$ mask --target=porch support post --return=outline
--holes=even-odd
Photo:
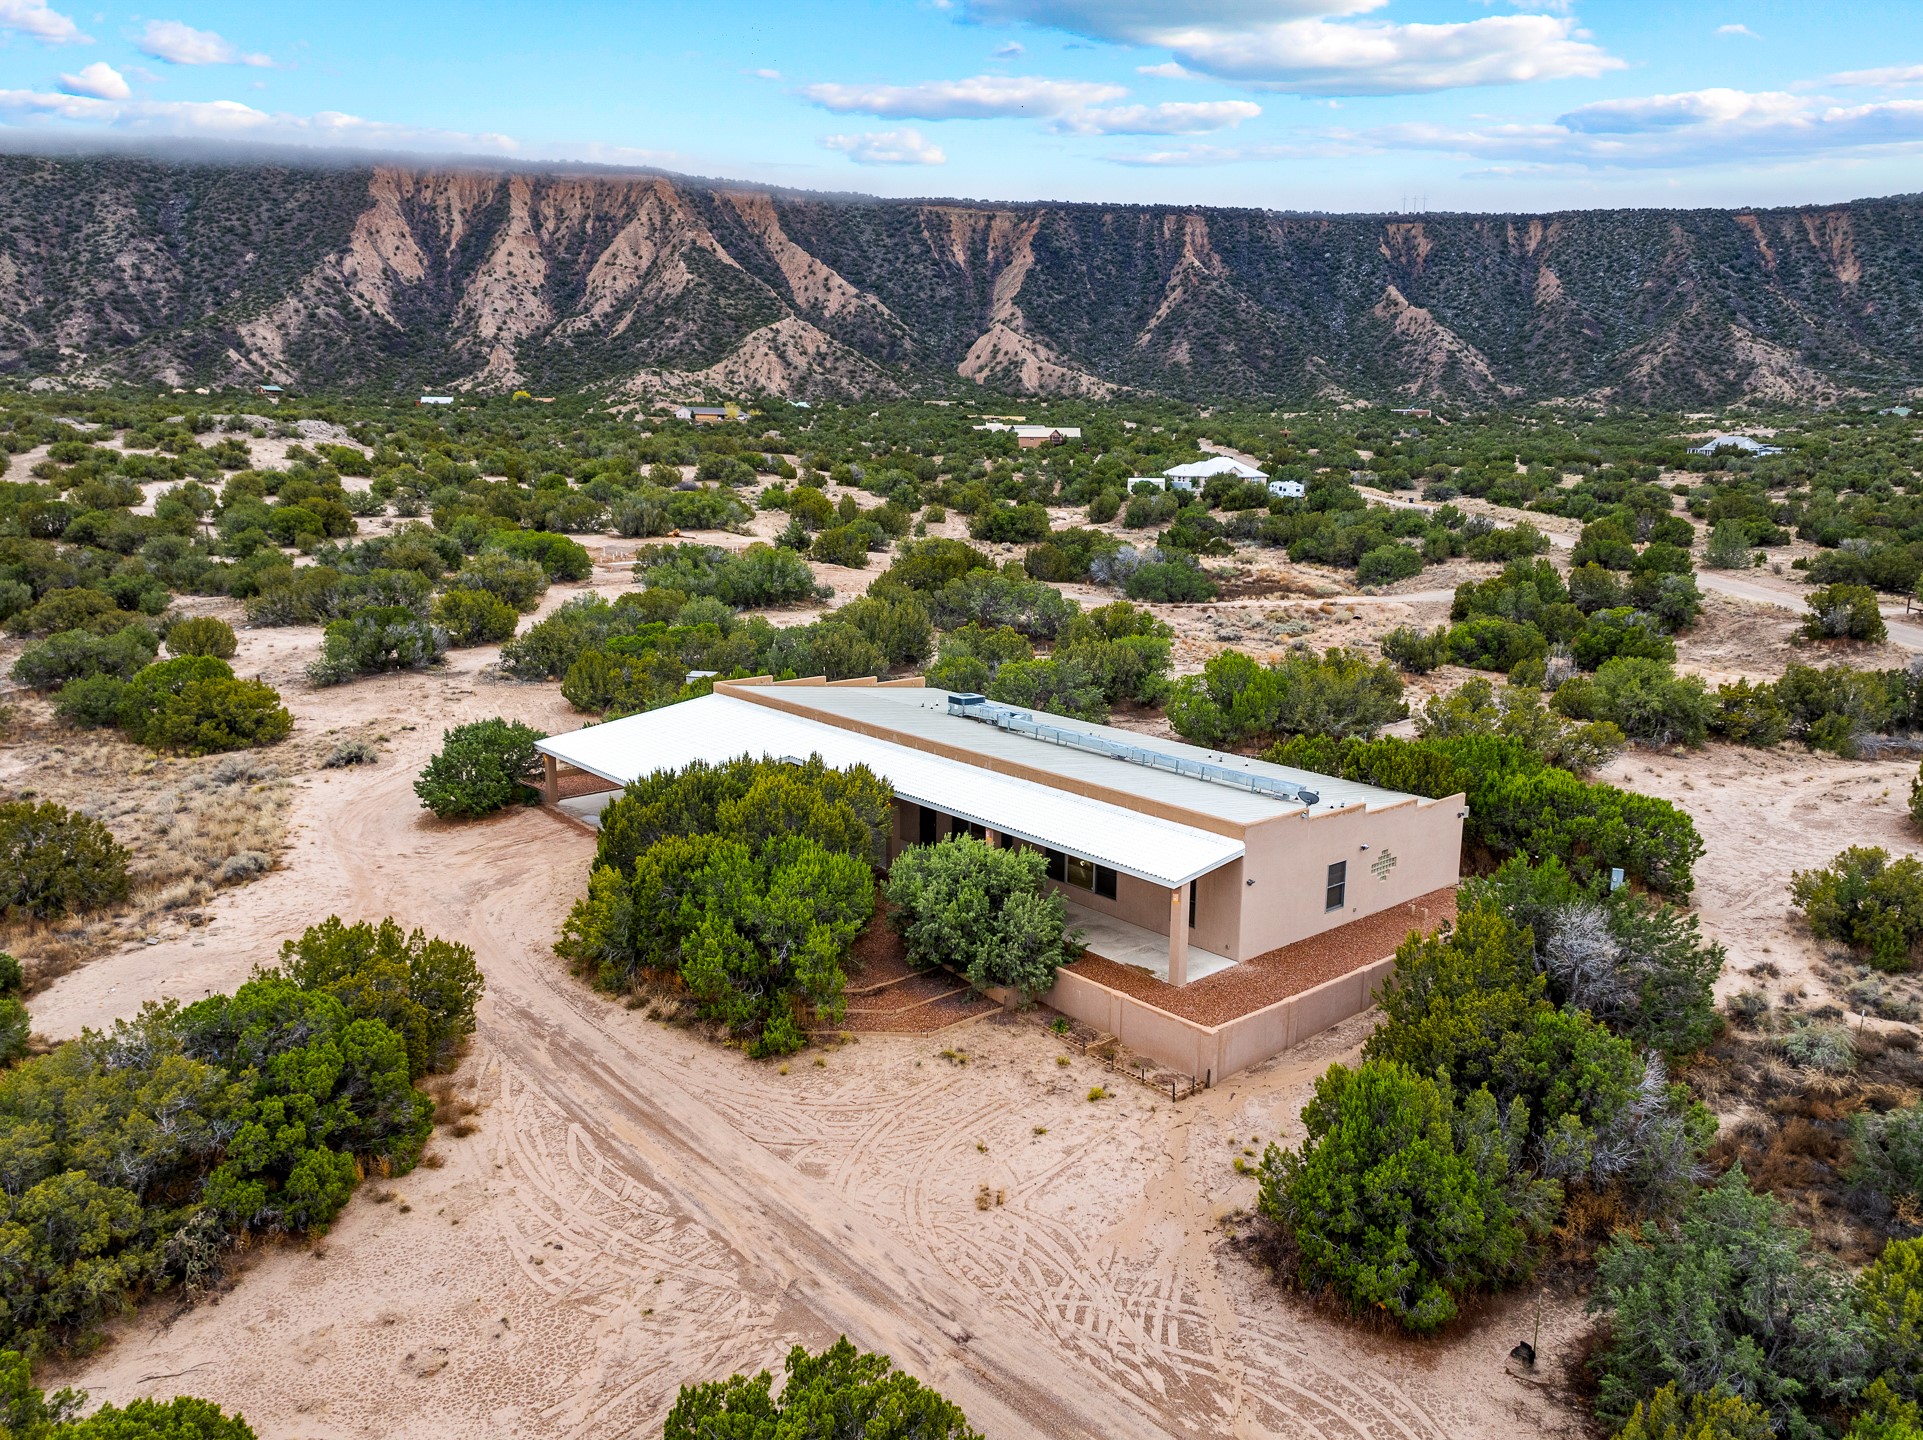
[[[1170,890],[1168,983],[1178,987],[1186,985],[1188,953],[1188,911],[1189,883]]]
[[[557,803],[559,796],[558,765],[554,756],[550,754],[543,754],[543,771],[542,794],[544,804],[551,807]]]

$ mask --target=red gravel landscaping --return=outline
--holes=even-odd
[[[1455,915],[1456,891],[1450,886],[1394,908],[1263,954],[1177,989],[1139,968],[1118,964],[1091,953],[1068,969],[1090,980],[1197,1023],[1215,1025],[1246,1015],[1391,955],[1412,931],[1428,932]]]

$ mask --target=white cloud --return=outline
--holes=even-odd
[[[104,62],[95,62],[84,67],[76,74],[60,74],[59,79],[60,88],[68,94],[111,101],[123,101],[131,98],[132,90],[124,76]]]
[[[242,53],[234,44],[215,32],[200,30],[179,21],[154,20],[149,22],[135,43],[142,53],[167,63],[186,66],[241,65],[264,68],[272,66],[273,62],[267,55]]]
[[[1923,65],[1904,65],[1837,73],[1828,77],[1825,83],[1839,86],[1884,88],[1923,84]]]
[[[1387,0],[1117,0],[971,0],[969,14],[977,20],[1050,26],[1094,38],[1168,50],[1184,69],[1256,88],[1317,95],[1399,94],[1569,78],[1593,78],[1624,65],[1592,42],[1568,15],[1529,13],[1442,24],[1402,24],[1356,18],[1381,7]]]
[[[1261,107],[1249,101],[1218,101],[1214,102],[1174,102],[1155,105],[1133,105],[1072,111],[1058,118],[1051,127],[1061,133],[1085,135],[1186,135],[1206,133],[1234,127],[1261,114]]]
[[[991,58],[1004,60],[1018,58],[1026,53],[1025,47],[1018,42],[1008,41],[991,52]]]
[[[203,138],[240,139],[361,148],[406,148],[511,154],[520,148],[512,138],[497,134],[473,134],[392,124],[328,110],[308,116],[266,112],[233,100],[202,102],[116,100],[81,95],[0,89],[0,119],[39,124],[66,122],[87,128]]]
[[[820,142],[823,148],[845,154],[854,163],[868,165],[940,165],[946,163],[945,153],[911,127],[897,130],[824,136]]]
[[[9,32],[23,34],[49,44],[76,43],[91,43],[70,17],[50,9],[44,0],[0,0],[0,33]]]
[[[1740,37],[1754,39],[1761,38],[1745,24],[1737,23],[1732,23],[1719,26],[1714,33],[1720,37]]]
[[[1859,105],[1839,105],[1821,98],[1786,93],[1707,89],[1701,91],[1610,100],[1579,107],[1547,124],[1496,124],[1462,127],[1415,123],[1362,131],[1324,132],[1331,153],[1373,153],[1390,150],[1425,149],[1535,168],[1637,169],[1805,160],[1923,151],[1923,100],[1889,100]]]
[[[1029,77],[1007,77],[984,75],[961,80],[926,82],[914,85],[846,85],[826,83],[802,87],[801,95],[832,112],[869,114],[888,118],[967,119],[1018,117],[1050,117],[1125,97],[1126,89],[1112,84]]]
[[[1199,77],[1176,62],[1164,62],[1159,64],[1136,66],[1136,73],[1148,77],[1170,79],[1193,79]]]
[[[1139,168],[1175,168],[1244,163],[1302,157],[1317,152],[1301,146],[1267,145],[1228,147],[1198,143],[1171,149],[1118,154],[1107,157],[1112,163]]]
[[[756,77],[777,82],[783,78],[781,70],[771,68],[759,68],[749,72]]]

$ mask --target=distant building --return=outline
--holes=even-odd
[[[253,387],[253,393],[258,395],[278,397],[284,393],[283,386],[268,384],[260,384]]]
[[[730,418],[728,406],[680,406],[673,411],[675,418],[697,424],[718,424]]]
[[[1433,415],[1429,408],[1394,408],[1390,413],[1401,416],[1419,418],[1429,418]]]
[[[1162,473],[1170,480],[1182,479],[1202,482],[1217,475],[1231,474],[1245,480],[1262,481],[1267,479],[1266,472],[1226,455],[1213,455],[1207,459],[1170,468]]]
[[[1766,444],[1748,436],[1727,434],[1720,434],[1710,438],[1698,446],[1690,447],[1687,453],[1703,456],[1711,456],[1720,450],[1731,449],[1752,456],[1772,456],[1784,453],[1782,448]]]
[[[1267,482],[1267,488],[1272,497],[1279,498],[1302,499],[1306,493],[1306,487],[1302,481],[1290,479],[1272,479]]]
[[[1008,423],[997,419],[972,427],[977,431],[1014,433],[1019,448],[1036,448],[1046,445],[1056,445],[1083,438],[1080,427],[1062,427]]]
[[[454,402],[454,398],[450,396],[438,396],[422,395],[417,401],[417,405],[425,406],[429,405],[444,406],[451,406]]]
[[[1878,415],[1906,418],[1910,417],[1913,412],[1910,406],[1897,405],[1878,411]]]

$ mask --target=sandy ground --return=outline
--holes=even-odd
[[[442,673],[375,679],[320,693],[287,681],[300,732],[378,729],[392,740],[378,766],[310,777],[294,794],[292,842],[279,870],[208,904],[211,924],[191,936],[126,950],[64,977],[33,1003],[37,1028],[64,1037],[162,996],[189,998],[236,984],[283,939],[328,914],[396,917],[475,946],[490,985],[463,1078],[483,1104],[475,1135],[435,1142],[444,1165],[365,1187],[324,1242],[258,1249],[219,1299],[185,1310],[165,1301],[123,1326],[108,1349],[58,1376],[110,1401],[188,1390],[243,1409],[265,1438],[647,1435],[682,1382],[777,1362],[787,1345],[849,1335],[950,1393],[989,1436],[1528,1436],[1581,1430],[1536,1381],[1508,1373],[1503,1356],[1534,1323],[1533,1299],[1514,1295],[1455,1340],[1420,1346],[1336,1324],[1272,1286],[1221,1223],[1253,1206],[1254,1185],[1229,1164],[1255,1138],[1292,1137],[1312,1078],[1361,1040],[1361,1021],[1178,1107],[1075,1056],[1067,1067],[1037,1018],[992,1018],[937,1037],[878,1037],[793,1063],[787,1075],[592,995],[560,970],[547,947],[582,884],[591,837],[536,810],[457,827],[423,816],[409,786],[445,725],[500,712],[555,730],[576,724],[555,689],[482,679],[491,651],[467,651]],[[313,637],[285,630],[244,632],[239,669],[277,676],[296,668]],[[1551,1376],[1581,1323],[1570,1304],[1550,1302],[1541,1344]]]

